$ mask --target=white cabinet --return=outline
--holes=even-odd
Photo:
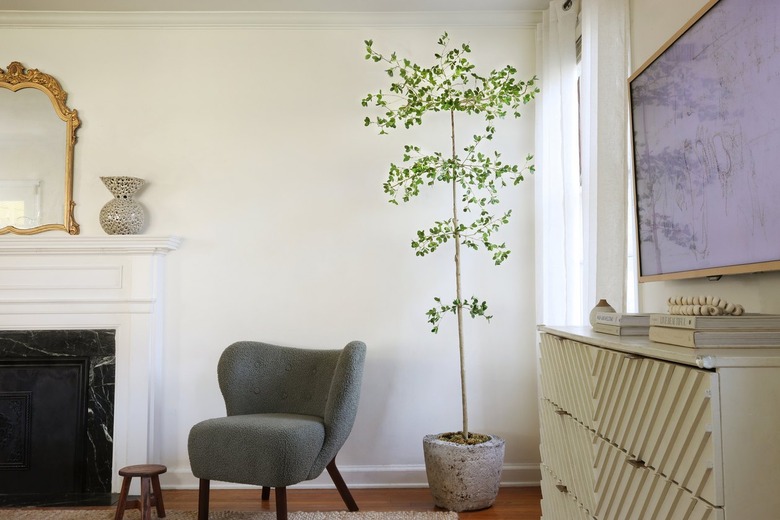
[[[540,404],[543,510],[543,520],[597,519],[602,520],[706,520],[777,520],[780,515],[780,349],[692,349],[652,343],[645,338],[625,338],[595,333],[588,328],[563,328],[541,327],[540,360]]]

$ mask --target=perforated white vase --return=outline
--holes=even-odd
[[[99,219],[101,226],[106,233],[112,235],[120,235],[139,234],[145,222],[145,211],[142,205],[133,199],[133,194],[145,184],[145,180],[137,177],[117,176],[119,177],[99,177],[113,195],[114,199],[105,204],[100,212]]]

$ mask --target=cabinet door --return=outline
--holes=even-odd
[[[713,435],[713,412],[712,395],[718,389],[717,373],[663,361],[626,355],[617,352],[598,349],[595,362],[594,373],[596,380],[594,396],[596,401],[594,421],[599,434],[625,452],[629,458],[652,469],[697,496],[716,506],[723,506],[722,476],[715,468],[721,468],[720,450]]]

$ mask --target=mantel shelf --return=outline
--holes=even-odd
[[[183,240],[179,237],[173,236],[166,237],[135,235],[89,236],[12,236],[0,237],[0,255],[40,254],[49,255],[90,254],[166,254],[177,249]]]

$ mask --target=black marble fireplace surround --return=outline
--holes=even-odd
[[[74,489],[47,491],[39,488],[21,491],[3,483],[31,477],[28,472],[35,471],[35,458],[52,457],[51,453],[23,455],[30,460],[22,463],[0,460],[0,505],[48,505],[111,504],[111,492],[113,444],[115,362],[115,330],[50,330],[0,331],[0,373],[7,377],[17,365],[28,371],[21,376],[27,379],[38,370],[37,365],[46,367],[41,372],[56,370],[59,363],[72,373],[54,379],[70,378],[76,386],[86,383],[86,390],[80,393],[85,402],[75,406],[74,414],[80,418],[78,429],[66,428],[74,437],[83,436],[76,449],[79,456],[69,458],[75,460]],[[24,402],[24,392],[0,391],[0,405],[4,402],[6,415],[18,414],[19,402]],[[57,395],[61,402],[71,402],[63,394],[75,393],[68,390],[58,390],[47,382],[37,384],[38,394],[49,392]],[[38,425],[38,430],[52,428],[51,432],[37,432],[32,435],[25,434],[27,439],[49,435],[61,435],[54,424],[40,428],[40,412],[31,425]],[[13,442],[34,448],[39,441],[19,441],[20,435]],[[56,424],[70,424],[69,419],[53,418]],[[36,410],[32,407],[26,413],[33,416]],[[9,459],[8,448],[3,458]]]

